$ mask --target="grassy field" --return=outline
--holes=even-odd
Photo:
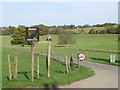
[[[30,79],[30,53],[25,52],[16,50],[16,49],[25,50],[30,50],[30,46],[26,45],[24,46],[26,47],[22,47],[18,45],[12,45],[10,44],[11,38],[11,36],[1,36],[0,38],[2,38],[2,46],[0,46],[3,50],[2,51],[2,74],[3,86],[4,88],[15,87],[30,87],[28,86],[37,87],[53,87],[55,86],[68,84],[74,81],[79,80],[85,78],[94,74],[94,72],[90,69],[83,66],[78,70],[74,68],[73,70],[72,68],[70,72],[67,76],[65,73],[65,67],[63,63],[53,60],[51,62],[51,78],[47,78],[47,71],[45,65],[45,57],[41,56],[40,57],[40,78],[39,80],[35,79],[34,84]],[[85,53],[87,57],[86,58],[85,60],[96,62],[103,63],[107,64],[120,65],[120,61],[118,57],[119,54],[113,53],[95,52],[82,50],[78,50],[77,48],[86,49],[108,50],[114,51],[118,51],[118,39],[117,41],[118,35],[112,35],[114,34],[108,35],[93,35],[84,34],[80,35],[75,35],[74,37],[76,41],[76,43],[74,44],[68,44],[68,46],[67,47],[63,45],[58,45],[58,35],[52,35],[51,34],[52,38],[51,55],[66,56],[71,57],[72,53],[73,55],[73,57],[76,58],[78,57],[78,53]],[[18,74],[18,79],[16,80],[9,81],[8,78],[7,56],[7,55],[9,54],[11,55],[11,59],[12,67],[13,67],[14,56],[18,56],[19,57]],[[36,48],[36,52],[40,52],[47,53],[47,44],[41,44],[37,42],[38,43],[35,43]],[[109,63],[109,58],[111,54],[117,55],[116,56],[116,62],[114,63]],[[47,39],[48,35],[44,36],[41,36],[40,39],[41,41],[45,41]]]
[[[37,75],[36,74],[36,55],[35,58],[35,79],[33,83],[31,80],[31,67],[30,69],[31,62],[30,60],[31,54],[23,51],[20,51],[9,48],[3,48],[2,53],[2,87],[5,88],[15,88],[32,87],[54,87],[54,88],[60,85],[64,85],[69,84],[75,81],[83,79],[88,77],[94,75],[94,71],[93,71],[89,68],[83,66],[82,65],[80,69],[77,69],[76,66],[70,69],[69,74],[66,74],[66,68],[64,63],[60,61],[57,61],[52,59],[51,62],[51,76],[49,79],[47,76],[46,62],[46,58],[42,56],[40,56],[40,80],[36,79]],[[8,74],[8,70],[7,57],[8,53],[11,57],[12,72],[12,76],[13,74],[14,57],[17,56],[18,56],[18,76],[17,80],[13,79],[14,80],[9,81]]]
[[[52,55],[65,56],[71,57],[72,53],[74,58],[77,58],[78,53],[85,53],[87,57],[86,56],[86,60],[94,61],[102,63],[112,64],[116,65],[120,64],[120,60],[118,60],[118,55],[120,54],[114,53],[109,53],[99,52],[95,52],[80,50],[75,50],[78,48],[84,49],[88,49],[105,50],[118,51],[118,35],[112,34],[107,34],[103,35],[97,34],[98,35],[82,34],[76,34],[74,37],[76,41],[76,43],[74,44],[68,44],[68,45],[66,48],[64,45],[60,45],[56,44],[58,43],[58,35],[52,35],[52,40],[51,53]],[[13,45],[15,46],[11,45],[10,44],[11,39],[10,36],[3,36],[3,41],[6,41],[4,42],[3,42],[3,46],[6,47],[13,48],[13,47],[17,49],[30,50],[30,46],[20,47],[22,46]],[[47,53],[47,44],[41,44],[37,43],[35,44],[36,46],[36,52],[40,52]],[[116,56],[116,63],[109,63],[109,58],[111,54],[115,54]],[[40,39],[41,41],[45,41],[47,39],[48,35],[44,36],[41,36]]]

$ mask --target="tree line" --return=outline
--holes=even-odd
[[[120,34],[120,25],[116,26],[118,27],[110,26],[108,26],[101,30],[96,30],[93,28],[90,29],[89,34]]]
[[[120,28],[119,25],[116,27],[113,26],[118,24],[114,23],[103,23],[105,24],[100,24],[92,25],[92,26],[88,24],[75,26],[76,25],[69,25],[57,26],[53,25],[55,26],[48,26],[41,24],[32,26],[32,27],[36,27],[40,29],[40,35],[53,34],[59,34],[61,31],[66,30],[72,30],[70,31],[77,29],[78,31],[78,33],[74,32],[74,34],[115,34],[119,34],[119,32],[118,28]],[[27,27],[26,26],[20,25],[17,27],[12,26],[6,27],[0,27],[0,34],[5,35],[12,35],[14,31],[15,31],[22,27],[23,28]],[[104,29],[99,31],[100,30],[95,30],[94,27],[106,27]],[[89,32],[87,33],[84,29],[87,28],[91,28]]]

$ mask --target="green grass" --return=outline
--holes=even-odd
[[[50,35],[52,36],[52,40],[51,53],[53,55],[63,56],[67,56],[70,57],[73,53],[73,57],[76,58],[77,58],[78,53],[85,53],[87,56],[88,57],[84,60],[94,61],[102,63],[117,65],[119,64],[120,66],[120,61],[118,57],[120,55],[118,54],[112,53],[96,52],[80,50],[75,50],[78,48],[85,49],[90,49],[103,50],[118,51],[118,35],[116,34],[111,34],[99,35],[101,34],[96,35],[92,34],[94,35],[88,34],[76,34],[74,37],[76,41],[76,43],[74,44],[68,44],[68,45],[66,48],[64,45],[60,45],[56,44],[58,43],[58,35]],[[10,40],[11,40],[10,36],[3,36],[3,41],[6,41],[4,42],[3,42],[3,46],[6,47],[13,48],[13,47],[17,49],[30,50],[30,46],[20,47],[22,46],[14,45],[10,45]],[[36,48],[36,52],[40,52],[47,53],[47,44],[41,44],[37,43],[35,44]],[[116,56],[116,63],[109,63],[109,58],[111,54],[115,54]],[[44,36],[41,36],[40,39],[41,41],[45,41],[47,39],[48,35]],[[72,49],[75,48],[76,48],[76,49]]]
[[[30,46],[26,45],[25,47],[22,47],[18,45],[12,45],[10,44],[11,38],[10,36],[1,36],[0,38],[2,38],[2,45],[3,49],[2,54],[3,52],[2,59],[2,65],[3,65],[2,69],[3,73],[2,74],[3,86],[4,88],[15,87],[27,87],[31,86],[36,87],[51,87],[55,86],[68,84],[74,81],[79,80],[85,78],[94,74],[94,72],[90,69],[83,66],[81,66],[80,70],[75,69],[71,69],[70,73],[67,76],[65,73],[65,67],[61,62],[57,62],[54,60],[51,61],[51,78],[47,78],[47,71],[45,65],[45,57],[41,56],[40,66],[40,71],[41,77],[40,75],[40,80],[35,79],[35,81],[33,82],[25,77],[23,74],[19,73],[18,76],[18,78],[19,79],[10,81],[7,79],[8,75],[7,59],[7,55],[10,53],[12,66],[13,66],[14,56],[19,56],[19,59],[18,72],[26,72],[29,78],[30,78],[30,53],[25,52],[16,50],[16,49],[25,50],[30,50]],[[79,35],[75,35],[74,37],[76,41],[76,43],[74,44],[68,44],[67,48],[63,45],[58,45],[58,35],[52,35],[51,34],[52,38],[51,55],[66,56],[71,57],[72,53],[73,55],[73,57],[76,58],[78,57],[78,53],[85,53],[87,57],[86,58],[85,60],[102,63],[106,64],[119,65],[120,65],[120,61],[118,57],[120,55],[118,54],[112,53],[96,52],[80,50],[77,50],[77,48],[85,49],[89,49],[106,50],[117,51],[118,49],[118,43],[117,38],[118,40],[118,35],[111,34],[110,36],[109,34],[103,35],[93,35],[84,34]],[[36,51],[36,52],[40,52],[47,53],[47,44],[43,44],[35,43]],[[115,54],[116,56],[116,62],[114,63],[109,63],[109,58],[111,54]],[[40,39],[41,41],[45,41],[47,39],[48,35],[44,36],[41,36]],[[73,49],[74,48],[76,49]]]
[[[51,51],[52,55],[65,56],[71,57],[72,53],[74,58],[77,58],[78,53],[85,53],[87,57],[85,60],[94,61],[106,64],[119,65],[120,65],[120,61],[118,57],[120,55],[116,53],[112,53],[96,52],[88,51],[80,50],[76,50],[77,48],[86,49],[90,49],[103,50],[118,51],[118,39],[117,41],[118,35],[111,34],[110,36],[110,34],[102,35],[95,35],[83,34],[85,35],[81,34],[83,35],[75,35],[74,37],[76,41],[76,43],[74,44],[70,44],[66,47],[61,45],[57,45],[58,36],[57,35],[53,35],[52,38],[52,47]],[[36,49],[38,52],[42,52],[47,53],[46,51],[47,47],[47,45],[43,44],[37,44],[36,42]],[[115,54],[116,56],[116,63],[110,63],[109,60],[111,54]],[[48,37],[46,36],[42,37],[41,36],[41,40],[44,40]],[[73,49],[74,48],[76,49]]]
[[[22,51],[15,50],[13,49],[3,48],[2,53],[2,88],[15,88],[32,87],[56,87],[60,85],[64,85],[69,84],[75,81],[83,79],[88,77],[94,75],[94,71],[89,68],[82,66],[78,69],[75,67],[71,68],[68,75],[67,73],[66,75],[66,68],[64,63],[60,61],[58,61],[51,59],[51,77],[49,78],[47,77],[46,62],[46,58],[42,56],[40,56],[40,77],[39,81],[38,79],[33,80],[35,81],[33,83],[30,78],[31,78],[31,67],[30,69],[31,62],[30,57],[30,53],[29,53]],[[13,74],[14,57],[17,56],[18,56],[18,76],[17,80],[14,79],[10,81],[8,78],[8,70],[7,57],[8,53],[11,57],[12,72],[12,76]],[[35,57],[35,72],[36,70],[36,55]],[[36,78],[37,74],[36,76],[36,71],[35,73],[35,78]]]

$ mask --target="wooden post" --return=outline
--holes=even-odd
[[[71,59],[67,58],[68,64],[68,69],[70,69],[70,60]]]
[[[39,56],[37,56],[37,79],[39,79]]]
[[[12,79],[11,70],[10,58],[9,54],[8,57],[8,63],[9,75],[9,80],[11,80]]]
[[[17,55],[14,59],[14,79],[17,79],[17,67],[18,59]]]
[[[50,77],[50,53],[51,41],[48,41],[48,77]]]
[[[74,63],[73,55],[72,53],[70,60],[70,67],[72,67]]]
[[[34,59],[35,47],[35,46],[33,42],[31,45],[31,80],[34,81]]]
[[[64,58],[64,62],[66,65],[66,57],[65,59],[66,55]]]
[[[77,66],[79,69],[80,65],[79,54],[78,55],[78,66]]]
[[[66,68],[66,72],[68,75],[68,63],[67,58],[68,60],[67,56],[65,56]]]

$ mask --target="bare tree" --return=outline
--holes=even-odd
[[[61,31],[59,34],[59,39],[58,37],[59,41],[58,39],[58,44],[62,45],[66,45],[67,47],[68,44],[72,44],[75,43],[74,35],[73,32],[69,31]]]

